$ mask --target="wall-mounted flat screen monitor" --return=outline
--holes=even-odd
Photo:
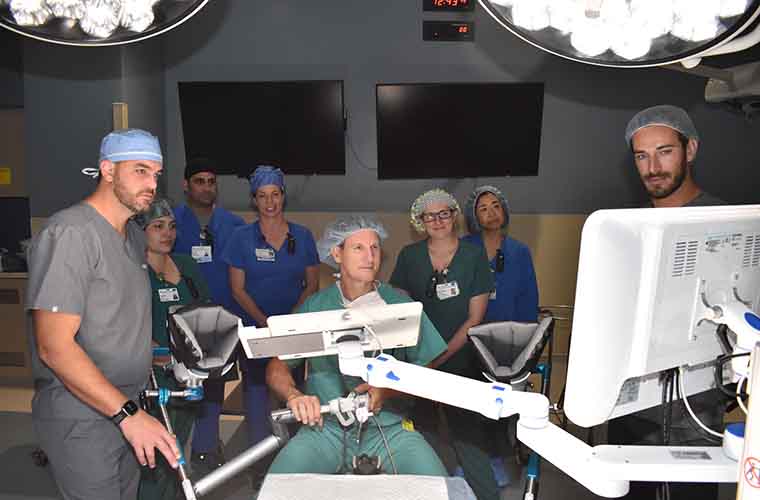
[[[179,82],[178,87],[186,158],[209,158],[217,162],[219,173],[246,176],[259,164],[269,164],[282,168],[286,174],[306,175],[317,174],[341,175],[345,173],[345,128],[342,81],[282,81],[278,82]]]
[[[538,175],[544,89],[543,83],[415,83],[411,84],[378,84],[376,88],[377,120],[378,174],[379,179],[430,178],[460,178]]]
[[[21,252],[22,248],[19,242],[31,238],[30,217],[30,209],[29,198],[23,197],[0,197],[0,212],[5,215],[3,222],[0,226],[0,248],[5,249],[10,253],[15,254]]]

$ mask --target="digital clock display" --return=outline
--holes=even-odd
[[[473,11],[477,0],[423,0],[423,11]]]

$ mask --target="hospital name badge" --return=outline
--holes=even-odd
[[[178,290],[175,286],[171,288],[166,288],[158,289],[159,298],[161,303],[168,302],[177,302],[180,298]]]
[[[262,262],[275,262],[275,253],[273,249],[269,248],[258,248],[254,250],[257,261]]]
[[[460,292],[457,281],[454,281],[436,285],[436,292],[438,300],[445,300],[454,297],[459,296]]]
[[[212,254],[212,247],[208,245],[199,245],[191,247],[191,257],[198,263],[209,263],[213,261]]]

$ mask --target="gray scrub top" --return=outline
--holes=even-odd
[[[126,239],[98,212],[89,204],[83,202],[54,214],[33,241],[29,253],[29,276],[25,308],[29,312],[36,309],[78,315],[82,320],[75,339],[109,381],[134,400],[147,383],[151,366],[151,305],[150,286],[145,255],[145,234],[132,220],[126,226]],[[34,415],[38,418],[58,418],[87,419],[104,417],[67,390],[55,374],[40,361],[31,328],[29,334],[36,393],[32,402]]]

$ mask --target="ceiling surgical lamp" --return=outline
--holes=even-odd
[[[525,41],[545,51],[570,60],[601,66],[634,68],[660,66],[679,63],[686,68],[694,68],[704,57],[730,53],[746,49],[760,42],[760,30],[755,22],[760,14],[760,0],[478,0],[484,9],[503,27]]]
[[[46,42],[77,46],[106,46],[132,43],[159,35],[183,23],[205,6],[208,0],[0,0],[0,26],[22,35]]]

